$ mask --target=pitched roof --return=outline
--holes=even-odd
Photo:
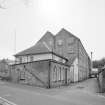
[[[52,33],[48,32],[46,32],[44,36],[33,46],[16,54],[15,56],[18,56],[32,54],[37,54],[42,53],[51,52],[52,48],[50,47],[52,47],[50,43],[48,43],[51,39],[52,41],[53,42],[53,37]],[[53,43],[52,43],[52,44],[53,44]]]
[[[55,35],[66,35],[65,34],[66,33],[70,36],[75,37],[73,38],[79,39],[79,38],[67,30],[63,28]],[[64,33],[64,34],[63,34],[63,33]]]
[[[59,55],[60,56],[56,51],[56,50],[53,50],[54,47],[54,38],[57,36],[52,36],[54,35],[50,32],[46,32],[44,36],[33,46],[16,54],[15,56],[19,56],[33,54],[47,53],[52,52],[52,49],[53,51],[53,53]],[[63,35],[62,33],[65,33],[66,31],[67,34],[76,38],[78,37],[74,36],[74,35],[63,28],[62,30],[61,28],[61,32],[60,30],[57,35],[61,33]],[[76,57],[72,56],[74,57],[71,57],[69,62],[68,62],[71,66],[74,61]]]

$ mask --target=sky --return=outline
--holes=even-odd
[[[93,60],[98,60],[104,57],[105,57],[105,46],[104,48],[105,42],[105,0],[27,0],[31,2],[28,4],[23,0],[7,0],[7,2],[5,2],[5,9],[0,9],[0,59],[5,58],[14,59],[13,55],[25,49],[30,47],[36,43],[46,32],[47,31],[49,31],[55,34],[61,30],[61,28],[64,28],[78,37],[79,37],[83,44],[86,50],[90,57],[90,53],[93,52]],[[23,4],[26,3],[26,5]]]

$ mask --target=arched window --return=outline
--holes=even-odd
[[[61,80],[65,80],[65,68],[63,67],[61,71]]]
[[[60,74],[59,72],[60,76],[60,81],[61,79],[61,67],[59,67],[59,70]]]
[[[59,67],[57,71],[57,80],[60,81],[61,79],[61,67]]]
[[[53,78],[52,79],[53,81],[57,81],[57,68],[58,67],[54,66],[53,71]]]
[[[34,59],[33,55],[31,55],[30,57],[30,61],[31,63]]]

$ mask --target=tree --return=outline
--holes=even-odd
[[[5,9],[5,8],[4,4],[6,0],[0,0],[0,7],[1,9]]]
[[[31,4],[33,0],[0,0],[0,8],[3,9],[7,9],[9,7],[7,6],[11,4],[12,5],[19,2],[25,4],[23,5],[27,6]]]
[[[105,64],[105,58],[100,59],[102,60],[97,60],[93,61],[93,68],[99,68],[104,66]]]

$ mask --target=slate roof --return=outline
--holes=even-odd
[[[26,55],[33,54],[46,53],[51,52],[52,48],[50,47],[52,47],[48,42],[49,40],[53,40],[53,36],[50,32],[46,32],[45,34],[36,44],[29,48],[20,52],[13,56],[19,56]],[[52,42],[52,44],[53,44],[53,43]]]
[[[54,41],[56,36],[54,36],[51,32],[47,31],[45,34],[36,44],[29,48],[20,52],[13,56],[21,56],[35,54],[50,53],[52,52],[57,55],[63,57],[57,53],[55,49],[54,51],[54,45],[55,47],[54,43],[55,45]],[[74,35],[63,28],[58,32],[59,33],[55,35],[57,35],[61,33],[66,33],[64,32],[68,33],[68,35],[75,37]],[[75,57],[74,57],[69,60],[72,62],[69,62],[70,64],[74,61]],[[63,58],[65,58],[64,56]],[[50,43],[51,42],[53,43]]]
[[[23,51],[16,54],[15,56],[30,55],[28,54],[32,55],[30,54],[36,54],[45,52],[49,52],[49,50],[42,44],[39,44],[35,45]]]

